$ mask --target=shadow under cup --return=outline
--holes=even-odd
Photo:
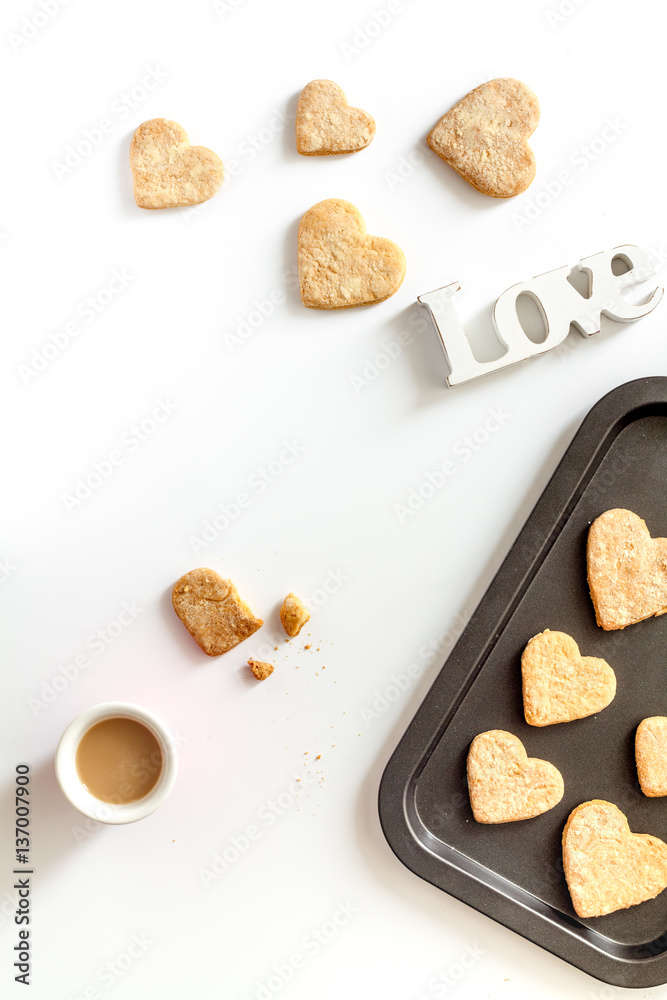
[[[171,792],[177,773],[177,755],[173,739],[161,721],[145,709],[129,703],[111,702],[92,707],[75,718],[65,730],[56,749],[55,766],[57,779],[65,796],[83,814],[101,823],[117,825],[131,823],[146,817],[156,810]]]

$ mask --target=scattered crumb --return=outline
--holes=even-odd
[[[251,658],[247,662],[257,680],[263,680],[269,677],[274,672],[274,666],[269,663],[255,660]]]
[[[274,648],[275,651],[276,649],[276,651],[280,648],[276,645]]]
[[[304,604],[294,593],[290,592],[284,600],[280,610],[280,617],[281,623],[287,635],[291,637],[296,637],[305,623],[310,619],[310,614]]]
[[[321,758],[321,754],[318,754],[315,759],[318,760],[322,759]]]
[[[304,647],[305,650],[309,650],[311,648],[311,644],[306,644]]]

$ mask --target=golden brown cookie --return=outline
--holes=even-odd
[[[596,799],[581,804],[572,811],[564,827],[562,841],[564,871],[575,911],[582,918],[601,916],[652,899],[667,887],[667,844],[656,837],[644,834],[633,834],[624,813],[610,802]]]
[[[527,141],[537,126],[540,116],[539,103],[534,93],[522,82],[509,78],[500,78],[485,83],[471,91],[456,105],[444,115],[430,133],[427,141],[432,150],[457,171],[465,180],[482,193],[497,198],[508,198],[522,193],[531,183],[535,174],[535,157]]]
[[[251,658],[247,661],[254,676],[259,680],[267,679],[274,672],[274,666],[267,662],[255,660]]]
[[[504,823],[532,818],[550,809],[560,801],[564,792],[563,777],[554,765],[541,759],[528,757],[521,741],[511,733],[500,730],[493,730],[477,735],[470,745],[467,761],[467,772],[470,800],[474,818],[479,823]]]
[[[635,753],[638,776],[642,792],[649,797],[661,797],[667,795],[667,717],[655,716],[642,720],[637,729],[635,739]]]
[[[317,309],[340,309],[381,302],[395,293],[402,283],[405,273],[405,258],[399,247],[388,239],[368,235],[363,218],[355,206],[341,199],[328,199],[313,206],[302,217],[298,233],[298,263],[301,298],[304,305]]]
[[[630,510],[613,509],[605,512],[592,523],[588,533],[587,550],[588,582],[598,624],[605,630],[623,629],[628,625],[667,612],[667,538],[652,538],[644,521]]]
[[[145,121],[136,130],[132,139],[130,151],[130,163],[133,175],[135,199],[139,207],[150,209],[195,205],[210,199],[219,191],[224,179],[223,161],[213,152],[205,147],[190,145],[185,131],[178,123],[162,118]]]
[[[574,639],[564,632],[546,630],[529,640],[521,658],[524,711],[527,724],[539,727],[576,720],[595,714],[609,705],[616,693],[616,678],[613,670],[604,659],[581,655]]]
[[[310,619],[310,614],[301,600],[294,593],[289,593],[282,604],[280,611],[280,617],[281,623],[287,635],[291,637],[296,637],[305,623]]]
[[[263,621],[255,617],[248,605],[241,599],[233,583],[220,577],[215,571],[207,568],[198,568],[187,573],[178,580],[173,589],[172,600],[176,613],[203,651],[212,657],[223,654],[251,635],[263,625]]]
[[[358,151],[369,145],[375,133],[375,120],[363,110],[349,105],[342,89],[331,80],[315,80],[308,83],[301,93],[298,103],[296,117],[296,146],[299,153],[306,156],[340,154]]]

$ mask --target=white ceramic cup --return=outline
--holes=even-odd
[[[137,705],[121,702],[109,702],[89,708],[74,719],[65,730],[58,744],[55,757],[55,769],[57,779],[63,792],[72,805],[85,815],[101,823],[117,825],[131,823],[144,818],[156,810],[164,801],[172,790],[177,774],[177,753],[173,739],[163,723],[151,713]],[[118,717],[131,719],[145,725],[158,741],[162,755],[162,770],[154,787],[142,798],[130,803],[109,803],[95,797],[82,783],[76,768],[76,752],[81,739],[91,727],[104,720]]]

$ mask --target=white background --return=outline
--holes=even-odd
[[[431,1000],[443,995],[466,997],[606,997],[618,994],[414,876],[395,859],[382,836],[375,806],[379,779],[388,758],[587,410],[607,391],[629,379],[665,372],[664,306],[634,326],[608,323],[590,343],[576,336],[551,354],[455,390],[445,388],[446,363],[416,295],[459,278],[461,319],[478,332],[489,326],[491,302],[509,285],[624,242],[650,248],[662,283],[666,277],[664,9],[657,1],[594,0],[539,2],[403,0],[388,20],[385,2],[289,0],[189,0],[71,0],[44,23],[35,0],[5,0],[1,15],[3,138],[0,220],[2,459],[2,794],[0,856],[0,977],[2,997],[26,996],[13,982],[13,774],[19,760],[33,767],[33,998],[241,1000],[245,998]],[[62,797],[53,774],[53,752],[65,724],[90,704],[113,699],[136,701],[163,717],[180,743],[181,771],[171,799],[151,817],[131,827],[90,829]],[[424,146],[427,131],[467,90],[494,76],[518,76],[537,92],[543,116],[532,141],[538,164],[536,181],[522,197],[499,203],[477,193]],[[329,314],[302,308],[293,280],[298,219],[308,207],[329,196],[357,204],[371,233],[392,238],[407,254],[407,277],[397,295],[378,306]],[[145,212],[134,206],[127,152],[134,127],[158,115],[174,119],[236,170],[218,196],[198,209]],[[208,659],[171,611],[170,588],[182,573],[200,564],[230,576],[266,625],[256,636],[220,659]],[[303,158],[294,153],[293,120],[299,90],[315,77],[332,78],[377,120],[377,134],[369,149],[349,157]],[[280,638],[277,608],[289,590],[320,603],[303,635],[288,645]],[[446,458],[457,472],[421,509],[401,520],[395,509]],[[123,460],[88,498],[68,507],[64,498],[116,449]],[[206,888],[202,872],[253,824],[259,836]],[[267,642],[277,646],[274,676],[262,685],[249,678],[245,660]],[[192,541],[242,491],[250,505],[201,548]],[[79,304],[105,290],[115,268],[128,283],[90,323]],[[108,646],[93,648],[95,632],[115,622],[124,602],[142,609]],[[75,321],[79,332],[42,367],[25,375],[50,338]],[[461,442],[483,425],[491,409],[508,415],[483,446],[467,453]],[[140,442],[131,428],[149,418],[159,400],[168,400],[172,414]],[[108,130],[89,154],[58,167],[105,117]],[[412,342],[382,371],[371,366],[380,354],[404,331]],[[411,662],[422,672],[397,699],[392,684]],[[273,976],[296,954],[303,965],[283,987]],[[65,684],[62,669],[85,654],[89,665]],[[312,934],[338,917],[338,930],[319,947]],[[252,334],[236,346],[231,339],[252,313]],[[257,308],[272,297],[283,300],[258,324]],[[269,462],[276,475],[263,491],[257,484]],[[289,465],[280,458],[287,441],[300,453]],[[559,195],[556,180],[565,169],[572,179]],[[142,91],[149,70],[163,80]],[[470,968],[454,983],[464,953]]]

